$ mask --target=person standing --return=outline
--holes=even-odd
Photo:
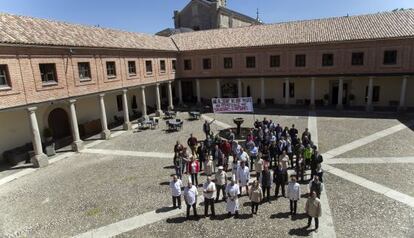
[[[184,199],[186,203],[187,208],[186,211],[186,219],[189,219],[189,217],[191,206],[193,209],[195,219],[196,218],[198,218],[198,216],[196,208],[198,192],[196,187],[193,185],[192,184],[191,179],[189,179],[188,184],[184,190]]]
[[[198,162],[193,155],[192,157],[191,155],[190,159],[190,163],[189,161],[187,171],[190,173],[191,177],[191,181],[193,181],[195,186],[198,187],[198,182],[199,164]]]
[[[311,177],[312,179],[314,175],[317,175],[318,169],[319,168],[321,168],[321,163],[323,162],[323,158],[321,154],[319,152],[316,145],[313,148],[314,152],[311,158]]]
[[[251,203],[252,211],[252,215],[255,214],[257,214],[259,204],[260,204],[263,198],[263,194],[262,189],[258,180],[255,180],[250,190],[249,196]]]
[[[213,170],[215,174],[217,166],[222,166],[223,160],[224,155],[223,154],[221,150],[220,149],[218,144],[216,144],[214,148],[213,157],[214,170]]]
[[[240,190],[239,186],[236,182],[236,180],[235,176],[233,176],[231,181],[226,187],[227,201],[226,208],[226,212],[227,210],[229,216],[233,214],[237,215],[236,216],[237,218],[239,209],[239,204],[238,195],[240,194]]]
[[[278,165],[279,166],[274,169],[273,178],[275,185],[276,183],[275,190],[275,196],[278,200],[279,188],[281,188],[282,196],[285,197],[285,192],[286,176],[282,166],[280,162]]]
[[[203,186],[204,204],[204,208],[206,218],[208,215],[208,208],[210,205],[211,209],[211,214],[213,219],[215,216],[214,202],[216,195],[216,187],[215,183],[211,181],[211,177],[208,176],[206,181]]]
[[[223,197],[223,201],[227,200],[226,199],[226,194],[225,190],[227,183],[227,175],[225,171],[222,169],[224,169],[222,165],[218,167],[218,171],[215,175],[215,182],[217,191],[216,195],[216,199],[215,202],[218,202],[220,194],[220,191],[222,191]]]
[[[323,189],[323,185],[322,184],[319,180],[319,176],[315,175],[313,178],[313,179],[309,184],[309,195],[313,193],[311,192],[315,192],[318,198],[320,199],[320,196]]]
[[[212,157],[210,154],[207,158],[207,159],[205,167],[205,172],[204,170],[205,175],[210,176],[212,175],[213,171],[213,165],[214,167]]]
[[[297,184],[296,178],[293,174],[291,177],[291,180],[288,185],[288,189],[287,194],[290,201],[290,211],[291,215],[296,215],[297,211],[297,202],[300,198],[300,186],[298,182]]]
[[[187,143],[191,150],[192,155],[195,155],[196,153],[197,146],[198,142],[197,138],[192,135],[194,134],[190,134],[190,137],[187,141]]]
[[[250,166],[251,170],[253,170],[253,166],[255,162],[257,159],[259,150],[257,146],[256,148],[255,144],[252,149],[250,151]]]
[[[221,150],[223,153],[225,157],[224,164],[223,163],[224,171],[227,171],[228,167],[229,159],[229,157],[231,153],[231,145],[227,140],[223,140],[223,142],[221,144]]]
[[[204,170],[203,169],[203,164],[205,164],[206,158],[208,155],[207,149],[206,148],[204,144],[204,142],[201,142],[197,149],[197,154],[199,162],[200,167],[200,171]]]
[[[240,197],[242,194],[242,190],[244,186],[246,189],[246,194],[248,195],[249,190],[248,185],[250,178],[250,171],[248,167],[246,166],[244,161],[242,161],[241,160],[240,165],[237,170],[237,178],[239,182],[240,190]]]
[[[289,166],[289,158],[286,152],[287,151],[283,151],[282,155],[280,156],[279,160],[282,166],[283,170],[285,174],[285,181],[288,181],[288,171],[287,173]]]
[[[305,144],[305,143],[307,144],[311,142],[311,133],[310,133],[308,128],[305,128],[305,130],[302,134],[302,138],[301,138],[303,143]]]
[[[316,193],[314,192],[312,192],[310,198],[306,201],[305,210],[308,216],[308,223],[306,228],[308,228],[311,226],[312,218],[314,218],[315,222],[315,232],[317,232],[319,224],[319,217],[321,217],[322,211],[320,200],[317,197]]]
[[[177,207],[177,202],[178,204],[178,208],[181,209],[181,193],[182,181],[179,179],[178,179],[177,175],[174,175],[172,181],[170,181],[169,188],[170,186],[172,196],[173,204],[173,208],[176,209]]]
[[[266,200],[270,203],[271,203],[270,198],[270,193],[272,182],[272,176],[268,166],[265,166],[263,171],[262,172],[260,179],[261,179],[261,183],[263,192],[263,197],[266,197]],[[267,193],[267,197],[266,195]]]
[[[263,158],[262,160],[260,153],[256,160],[255,165],[256,177],[259,181],[261,173],[264,169],[264,163]]]
[[[206,140],[209,136],[211,131],[211,125],[215,120],[215,119],[210,122],[209,123],[206,119],[203,125],[203,132],[204,132],[206,136]]]
[[[174,151],[173,164],[175,169],[175,173],[181,180],[182,176],[182,156],[182,152],[184,148],[182,144],[181,145],[179,141],[176,141],[176,143],[174,147]]]

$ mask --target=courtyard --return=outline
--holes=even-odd
[[[304,236],[323,237],[414,237],[414,133],[410,116],[397,117],[390,113],[376,113],[325,111],[310,112],[291,109],[285,110],[259,110],[256,114],[204,114],[200,120],[189,121],[187,112],[179,113],[178,117],[184,120],[184,127],[180,132],[166,133],[166,123],[161,119],[159,129],[136,132],[136,130],[126,131],[117,128],[112,131],[112,139],[105,141],[92,137],[85,142],[85,149],[78,153],[63,150],[50,160],[51,165],[41,169],[23,167],[0,171],[0,237],[9,237],[204,237],[252,236],[271,237],[300,237]],[[234,117],[242,117],[246,120],[242,126],[251,127],[255,119],[261,120],[265,117],[284,126],[295,125],[301,135],[306,127],[311,131],[313,140],[323,154],[324,183],[325,189],[321,196],[322,210],[319,233],[304,229],[308,221],[304,212],[305,196],[298,202],[298,215],[292,219],[289,214],[289,201],[285,198],[273,199],[271,203],[264,203],[259,207],[258,216],[250,217],[249,197],[243,196],[240,201],[241,209],[239,219],[225,217],[225,202],[216,204],[217,219],[185,220],[185,210],[173,210],[168,184],[174,171],[172,166],[173,146],[177,140],[185,144],[191,132],[199,139],[204,139],[202,124],[205,120],[217,119],[211,126],[215,133],[219,130],[233,125]],[[308,191],[307,184],[301,184],[302,195]],[[199,214],[203,214],[203,206],[198,205]],[[205,181],[205,177],[201,175],[200,183]]]

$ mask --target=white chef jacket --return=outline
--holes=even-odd
[[[178,178],[176,182],[174,182],[174,180],[171,181],[169,187],[170,187],[172,196],[176,197],[181,195],[181,193],[182,181],[179,179]]]
[[[188,205],[192,205],[195,204],[196,200],[196,198],[198,194],[197,188],[193,185],[192,186],[190,189],[188,186],[185,187],[184,192],[184,196],[186,201]]]

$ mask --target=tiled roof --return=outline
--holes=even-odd
[[[0,43],[23,44],[37,45],[60,46],[87,47],[110,48],[145,49],[146,50],[161,50],[176,51],[177,49],[169,38],[138,33],[129,32],[98,27],[94,27],[67,23],[47,20],[29,17],[0,13]]]
[[[335,42],[359,40],[367,40],[391,38],[395,38],[414,37],[414,10],[405,10],[403,11],[389,12],[365,15],[341,17],[311,20],[297,21],[283,23],[259,25],[239,28],[209,30],[175,35],[171,37],[181,51],[202,50],[228,48],[250,47],[274,45],[304,44],[309,43],[318,43]]]

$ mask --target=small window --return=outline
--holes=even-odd
[[[351,64],[354,66],[360,65],[364,65],[364,53],[362,52],[353,52],[352,55],[352,59]]]
[[[39,64],[40,71],[41,75],[42,82],[45,83],[57,83],[58,80],[57,77],[56,69],[55,64]]]
[[[295,96],[295,92],[294,83],[290,82],[289,85],[289,96],[290,98],[294,98]],[[285,89],[286,83],[283,83],[283,98],[287,97],[285,96],[286,94],[286,87]]]
[[[134,61],[128,61],[128,71],[129,75],[135,75],[137,74],[136,67],[136,62]]]
[[[192,70],[192,63],[190,59],[186,59],[185,61],[184,59],[184,70]]]
[[[230,69],[233,68],[233,62],[231,57],[225,57],[223,60],[224,64],[224,68],[226,69]]]
[[[176,60],[172,60],[171,62],[172,70],[175,71],[176,71]]]
[[[148,74],[152,74],[153,72],[152,66],[152,62],[151,60],[147,60],[146,62],[145,60],[146,72]]]
[[[91,75],[90,66],[89,62],[79,62],[78,65],[79,77],[81,81],[84,80],[89,80],[91,79]]]
[[[300,55],[296,55],[295,60],[295,66],[298,67],[306,67],[306,55],[304,54],[298,54]]]
[[[270,58],[270,66],[271,68],[280,67],[280,55],[271,55]]]
[[[372,102],[379,102],[380,94],[380,86],[373,86]],[[365,96],[365,102],[367,102],[368,96],[368,86],[366,87]]]
[[[386,65],[393,65],[397,64],[397,51],[395,50],[386,50],[388,51],[384,51],[384,57],[383,64]]]
[[[117,108],[118,112],[123,111],[123,101],[122,97],[124,96],[120,95],[117,95],[116,100],[117,98]]]
[[[211,59],[209,58],[204,58],[203,61],[203,69],[207,70],[211,69]]]
[[[322,57],[322,66],[333,66],[334,64],[334,55],[332,54],[323,54]]]
[[[165,60],[160,60],[160,73],[165,73],[166,71],[166,65]]]
[[[106,61],[107,75],[107,76],[111,78],[116,77],[116,66],[114,61],[108,61],[107,63]]]
[[[255,68],[256,66],[256,57],[254,56],[249,56],[247,57],[246,58],[246,68]]]
[[[10,85],[8,69],[7,65],[0,65],[0,88],[6,88],[10,87]]]

